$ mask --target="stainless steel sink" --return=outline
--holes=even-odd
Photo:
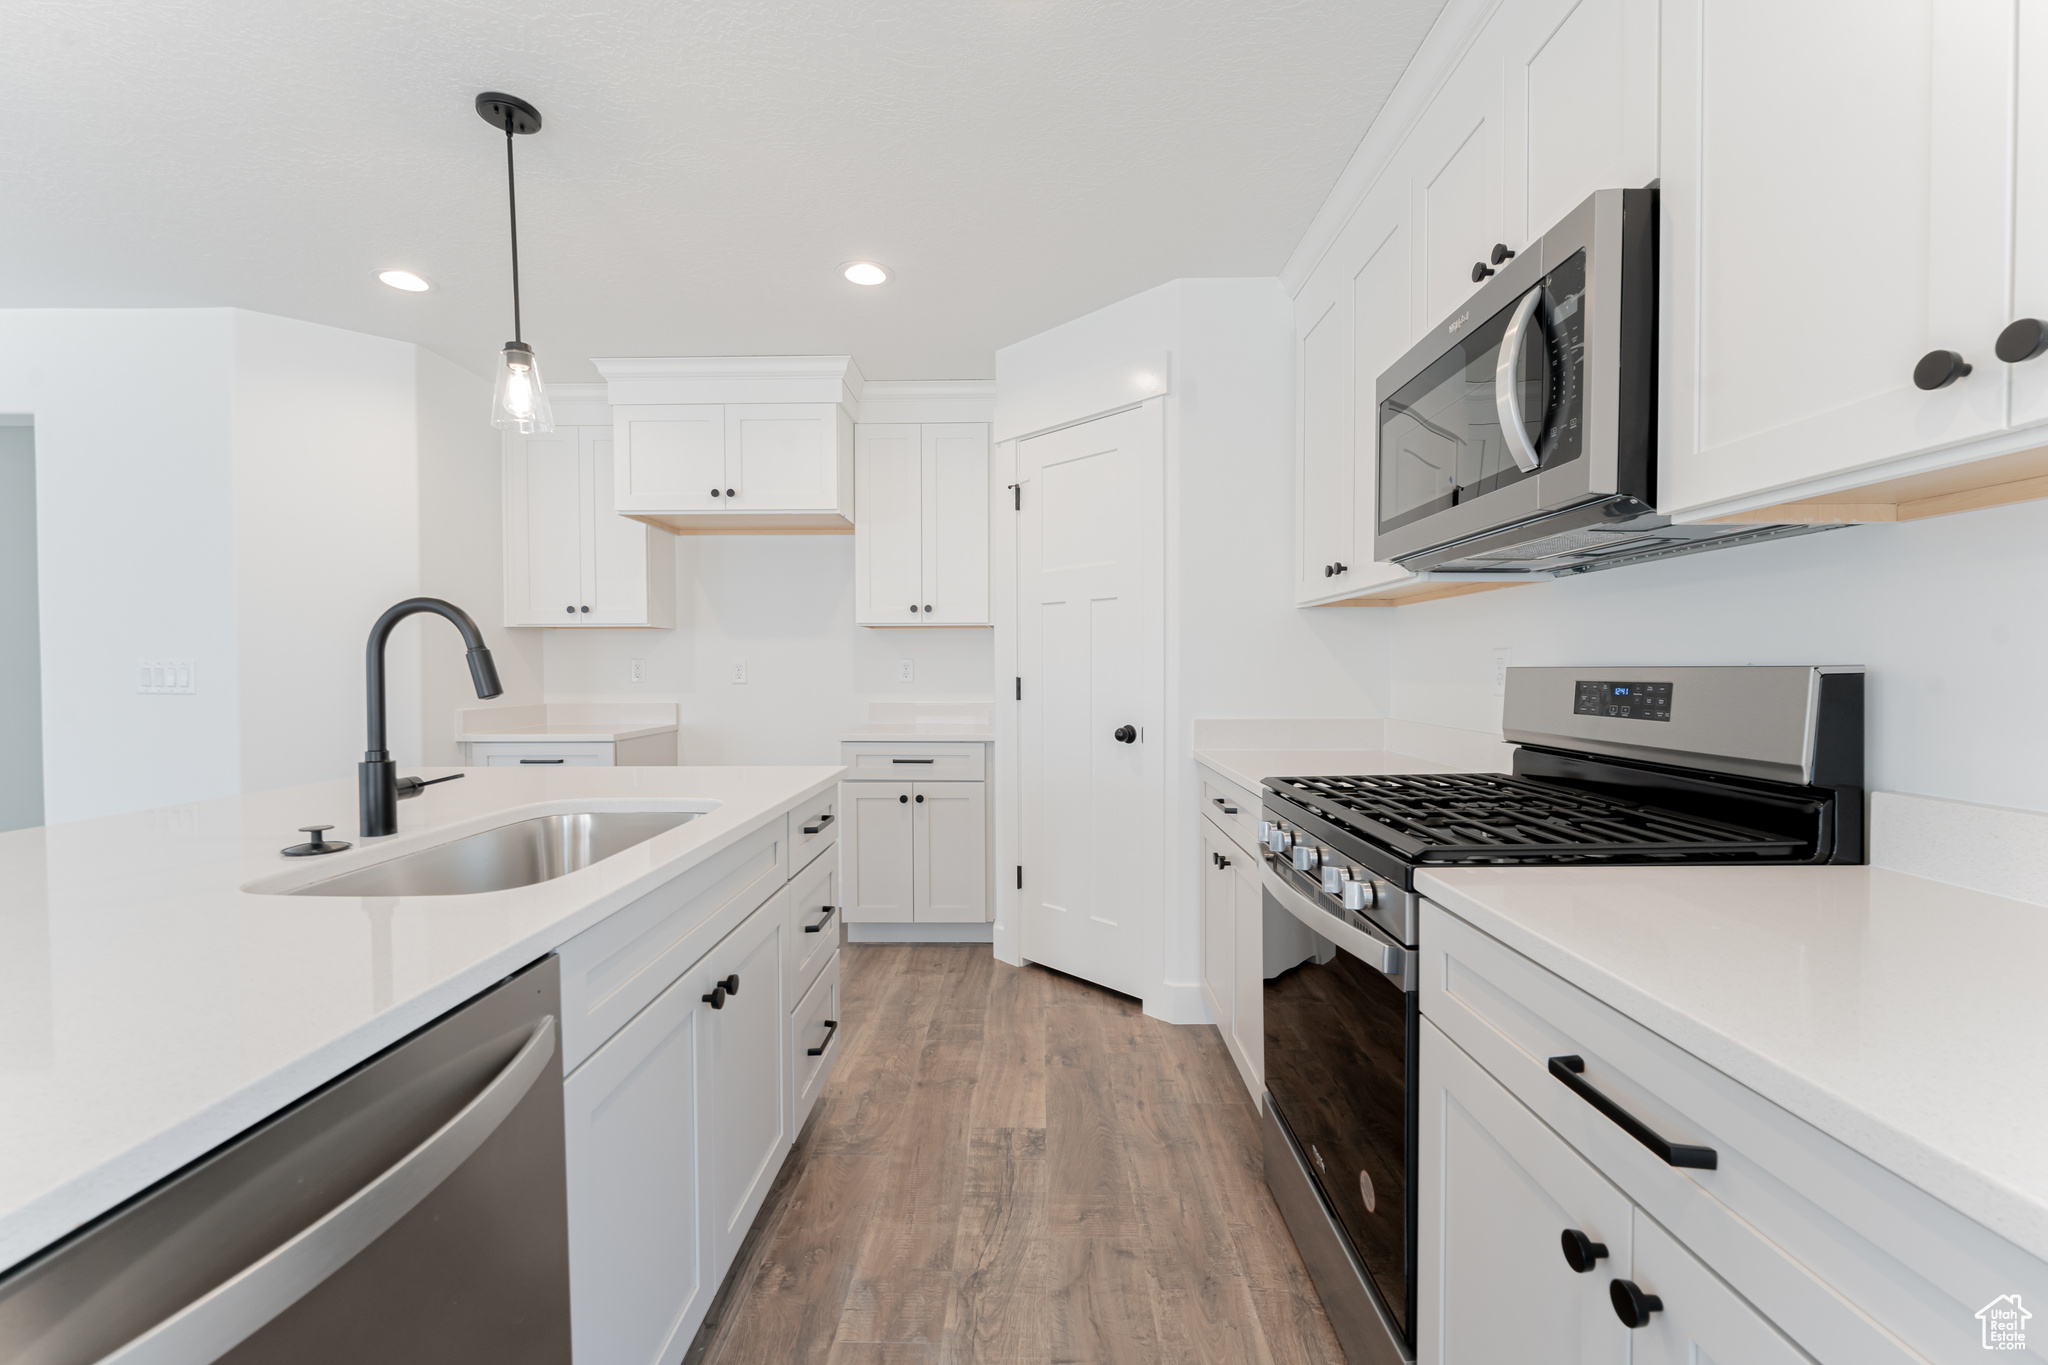
[[[589,866],[695,819],[700,812],[587,812],[531,818],[346,873],[290,893],[311,896],[425,896],[469,894],[510,889],[550,880]]]

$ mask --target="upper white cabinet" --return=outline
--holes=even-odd
[[[616,514],[612,502],[615,438],[602,405],[567,399],[557,406],[587,420],[581,425],[564,424],[548,435],[506,435],[503,448],[505,624],[512,626],[584,627],[603,626],[674,627],[674,545],[670,536]]]
[[[2048,359],[2008,367],[1994,356],[1994,342],[2013,314],[2014,267],[2024,273],[2027,308],[2047,309],[2036,251],[2014,252],[2015,201],[2039,232],[2044,168],[2037,109],[2016,157],[2015,34],[2039,63],[2041,8],[2008,0],[1898,0],[1787,6],[1764,0],[1664,0],[1663,68],[1663,387],[1659,434],[1661,510],[1712,516],[1771,501],[1840,490],[1912,456],[2004,432],[2015,374],[2024,372],[2035,395]],[[1972,372],[1939,389],[1916,387],[1915,366],[1934,351],[1958,352]],[[2048,411],[2033,402],[2014,405],[2010,421],[2044,421]],[[2018,81],[2023,96],[2043,90],[2039,71]]]
[[[855,619],[858,624],[873,626],[977,626],[989,624],[988,425],[980,423],[892,423],[862,423],[855,428]]]
[[[694,534],[785,532],[844,534],[853,531],[853,426],[863,381],[850,357],[741,357],[737,358],[608,359],[593,362],[607,379],[615,426],[614,498],[621,514],[678,532]]]

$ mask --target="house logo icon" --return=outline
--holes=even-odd
[[[1974,1315],[1982,1323],[1982,1345],[1986,1351],[2026,1351],[2025,1324],[2033,1315],[2023,1307],[2019,1294],[2008,1294],[1997,1297]]]

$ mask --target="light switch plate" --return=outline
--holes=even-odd
[[[630,681],[635,684],[644,683],[646,679],[646,660],[637,658],[630,660]]]
[[[1492,672],[1492,694],[1496,697],[1504,697],[1505,675],[1511,663],[1511,649],[1499,648],[1492,652],[1493,667]]]
[[[914,661],[910,659],[900,659],[897,665],[897,681],[907,683],[914,681]]]
[[[730,682],[734,684],[744,684],[747,680],[747,666],[745,661],[736,661],[731,665]]]
[[[138,666],[137,692],[145,694],[196,694],[196,668],[192,659],[172,659],[168,660],[141,660]]]

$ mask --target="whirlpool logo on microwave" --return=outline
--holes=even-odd
[[[1471,315],[1469,309],[1450,322],[1447,327],[1447,335],[1454,336],[1469,322]]]

